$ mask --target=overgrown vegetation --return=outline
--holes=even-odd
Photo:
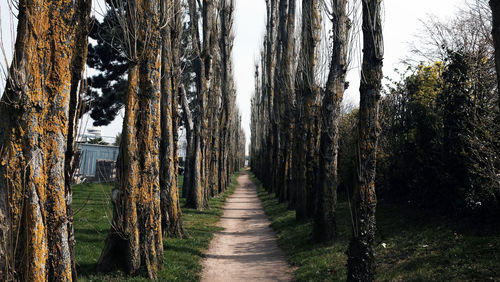
[[[459,226],[445,218],[415,212],[400,206],[391,205],[383,201],[377,206],[377,235],[374,247],[377,266],[376,281],[495,281],[499,276],[498,259],[500,259],[500,237],[498,233],[476,234]],[[311,242],[312,220],[295,221],[295,211],[287,209],[287,205],[279,203],[274,194],[266,192],[259,180],[252,175],[252,180],[259,186],[259,197],[262,201],[265,212],[272,223],[271,227],[277,232],[279,246],[286,252],[289,262],[296,270],[294,279],[298,281],[345,281],[347,273],[345,266],[347,262],[346,252],[351,234],[351,222],[348,202],[340,199],[337,210],[338,239],[332,244],[315,244]]]
[[[500,190],[499,174],[500,160],[497,156],[500,149],[499,137],[500,128],[496,121],[498,114],[494,74],[487,71],[492,69],[486,66],[487,60],[478,67],[470,56],[458,52],[448,51],[449,58],[445,61],[408,68],[399,81],[393,82],[389,85],[381,104],[381,125],[382,131],[377,159],[377,191],[379,198],[425,210],[446,214],[461,221],[465,219],[472,221],[479,228],[498,228],[497,217],[500,212],[498,202]],[[356,110],[342,117],[340,132],[341,136],[339,164],[341,180],[340,191],[344,191],[354,185],[356,169],[353,161],[356,157],[356,144],[358,111]]]
[[[73,203],[76,212],[74,218],[76,241],[76,254],[78,275],[80,281],[148,281],[141,271],[136,277],[127,277],[123,271],[117,271],[107,274],[95,274],[95,265],[100,256],[111,221],[111,204],[109,200],[112,185],[88,184],[74,186]],[[200,281],[201,263],[203,251],[207,249],[214,233],[221,230],[216,225],[222,215],[222,208],[226,199],[236,188],[238,173],[232,176],[231,184],[227,192],[211,199],[209,203],[210,209],[203,211],[185,208],[181,209],[183,213],[184,226],[189,234],[188,238],[180,239],[168,238],[164,240],[164,267],[158,274],[158,281]],[[182,187],[183,178],[182,175],[179,179],[179,186]],[[185,206],[185,199],[181,199],[181,207]]]

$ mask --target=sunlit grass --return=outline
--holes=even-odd
[[[74,185],[73,192],[73,202],[74,210],[79,212],[74,216],[75,236],[77,241],[76,254],[79,280],[84,281],[148,281],[145,277],[140,274],[134,277],[126,277],[122,271],[105,274],[95,273],[95,265],[99,258],[110,227],[112,206],[109,201],[109,197],[112,186],[95,184]],[[199,281],[200,277],[202,255],[209,245],[214,233],[220,230],[216,225],[222,215],[222,208],[228,195],[232,193],[236,187],[236,181],[237,175],[233,175],[231,185],[226,194],[210,199],[210,209],[203,211],[184,208],[185,199],[181,199],[184,225],[189,235],[187,238],[179,239],[167,238],[164,242],[165,253],[164,268],[160,271],[158,281]],[[182,187],[182,175],[179,180],[179,187]]]
[[[377,239],[374,247],[377,261],[377,281],[500,281],[500,234],[477,235],[471,232],[457,231],[453,223],[443,218],[434,218],[420,215],[414,211],[410,211],[381,202],[377,208]],[[262,201],[266,213],[272,222],[271,227],[277,232],[278,242],[287,255],[289,263],[296,268],[295,281],[345,281],[347,260],[346,251],[351,233],[349,208],[346,202],[339,203],[337,210],[338,239],[335,243],[328,245],[311,243],[311,221],[296,222],[295,211],[288,210],[286,204],[279,204],[274,195],[266,192],[259,181],[252,176],[259,188],[259,196]]]

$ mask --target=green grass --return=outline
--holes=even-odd
[[[377,236],[375,247],[378,281],[500,281],[500,234],[477,235],[469,231],[457,231],[456,225],[441,217],[417,216],[412,212],[380,202],[377,208]],[[346,252],[351,232],[349,207],[346,202],[339,203],[337,210],[338,240],[333,244],[328,245],[311,243],[311,221],[296,222],[295,212],[288,210],[285,204],[279,204],[273,194],[267,194],[259,180],[252,176],[252,180],[259,186],[259,196],[262,201],[266,213],[272,222],[271,226],[277,233],[279,246],[286,252],[290,264],[296,268],[295,281],[345,281],[347,259]]]
[[[107,274],[94,273],[95,265],[98,260],[110,227],[111,217],[111,205],[109,197],[112,186],[108,185],[82,184],[73,187],[73,206],[76,213],[74,217],[75,235],[77,243],[75,251],[76,255],[79,281],[147,281],[146,277],[140,275],[133,277],[128,277],[122,272],[118,270]],[[203,211],[184,208],[185,199],[181,199],[181,204],[183,215],[184,226],[189,234],[189,238],[179,239],[168,238],[164,240],[165,257],[165,264],[158,277],[158,281],[199,281],[200,277],[202,255],[209,245],[214,233],[221,230],[216,225],[222,215],[222,208],[228,195],[232,193],[236,187],[237,173],[232,178],[232,184],[225,194],[211,199],[209,203],[210,209]],[[179,180],[179,187],[182,187],[182,175]]]

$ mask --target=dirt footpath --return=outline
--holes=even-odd
[[[284,253],[278,247],[275,235],[269,226],[270,222],[265,215],[260,201],[257,196],[256,186],[251,181],[246,172],[238,177],[238,186],[233,195],[229,197],[224,209],[224,213],[219,225],[225,230],[215,234],[203,261],[202,281],[292,281],[292,270],[286,261]]]

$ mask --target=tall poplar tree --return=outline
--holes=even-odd
[[[199,28],[198,1],[194,0],[189,0],[189,6],[191,37],[193,48],[195,65],[197,94],[196,103],[197,109],[194,122],[192,148],[188,157],[190,166],[187,185],[183,186],[188,189],[187,196],[187,206],[201,210],[208,208],[208,201],[207,188],[204,186],[206,177],[206,164],[205,160],[206,152],[208,129],[208,113],[207,108],[211,82],[213,78],[212,72],[213,68],[212,62],[213,57],[212,53],[213,47],[213,20],[215,9],[215,4],[213,0],[204,0],[201,8],[202,12],[202,30],[203,42],[200,38]]]
[[[296,76],[296,98],[297,108],[295,112],[295,118],[297,122],[294,140],[293,163],[293,189],[296,194],[296,215],[297,219],[303,219],[313,214],[312,209],[312,205],[314,176],[316,165],[316,155],[318,148],[319,135],[317,117],[318,119],[318,105],[320,98],[320,88],[316,80],[316,72],[320,39],[321,23],[321,1],[317,0],[303,0],[302,5],[302,24],[300,54]]]
[[[353,236],[350,242],[348,252],[348,281],[375,281],[375,264],[374,253],[372,245],[375,237],[376,224],[375,220],[376,200],[375,184],[377,143],[380,130],[378,120],[379,104],[381,87],[383,58],[383,39],[381,13],[381,0],[362,0],[363,17],[362,27],[363,33],[363,55],[360,90],[359,128],[358,145],[358,157],[357,180],[354,187],[353,198]]]
[[[177,110],[178,104],[181,72],[180,67],[180,42],[182,35],[182,25],[181,0],[161,0],[162,18],[161,17],[162,27],[161,34],[162,38],[161,77],[161,131],[160,154],[160,176],[161,198],[162,222],[162,228],[165,234],[176,237],[182,237],[185,233],[182,218],[182,212],[180,207],[179,196],[177,181],[178,176],[177,171],[178,162],[177,153]]]
[[[333,240],[336,235],[336,222],[335,211],[337,199],[336,191],[339,183],[337,161],[338,157],[339,139],[339,124],[341,116],[341,105],[345,87],[345,82],[348,65],[347,53],[350,23],[347,14],[347,0],[333,0],[331,17],[333,30],[332,35],[333,42],[332,43],[333,49],[329,74],[322,102],[322,109],[321,113],[322,125],[320,144],[319,165],[319,173],[316,188],[315,212],[313,228],[313,240],[322,242]]]
[[[131,0],[119,3],[118,16],[124,36],[123,40],[129,63],[127,96],[125,104],[125,113],[119,157],[117,164],[117,177],[115,187],[112,192],[113,212],[112,226],[98,263],[98,271],[108,271],[116,267],[123,268],[128,274],[133,274],[141,268],[145,269],[150,279],[156,279],[159,270],[163,264],[163,248],[161,222],[160,199],[159,154],[160,128],[156,125],[160,124],[160,73],[161,69],[160,0]]]
[[[42,1],[36,0],[31,1],[19,0],[19,9],[17,35],[13,60],[9,73],[6,88],[0,104],[0,281],[70,281],[75,277],[74,268],[74,245],[72,221],[71,191],[66,182],[65,170],[70,160],[66,153],[68,146],[68,134],[72,134],[74,123],[75,100],[80,90],[81,76],[86,54],[79,48],[86,43],[86,19],[90,3],[86,0],[71,1],[65,0]]]

